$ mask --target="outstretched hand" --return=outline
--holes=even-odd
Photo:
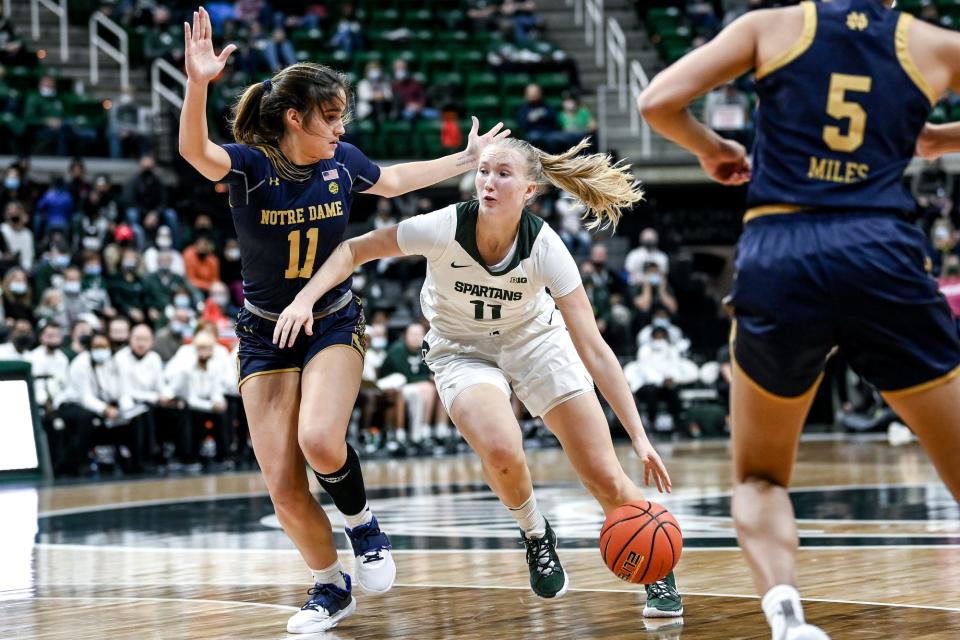
[[[184,22],[185,48],[185,66],[189,80],[197,82],[209,82],[219,75],[231,54],[237,49],[236,45],[230,44],[223,48],[219,56],[214,52],[212,37],[212,26],[209,14],[201,7],[193,13],[193,25]]]
[[[662,460],[645,435],[643,437],[634,441],[633,446],[635,452],[645,466],[644,477],[644,486],[650,486],[651,475],[659,492],[671,493],[671,481],[668,473]]]
[[[469,155],[478,158],[484,149],[489,145],[499,141],[509,136],[512,130],[508,129],[503,129],[503,123],[499,122],[483,135],[479,135],[479,121],[475,116],[471,116],[472,122],[472,126],[468,136],[466,152]]]

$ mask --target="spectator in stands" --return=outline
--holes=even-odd
[[[111,317],[117,313],[111,303],[110,297],[107,291],[106,280],[103,273],[102,261],[99,253],[88,251],[83,254],[83,273],[82,277],[83,297],[87,305],[94,313]]]
[[[628,275],[628,281],[633,287],[641,284],[644,278],[643,273],[644,267],[649,263],[655,263],[662,274],[669,274],[669,259],[666,253],[659,249],[659,234],[653,227],[644,228],[639,237],[639,246],[629,252],[626,257],[624,267]]]
[[[110,158],[133,157],[140,157],[150,151],[149,135],[150,131],[146,127],[141,116],[141,107],[137,102],[132,88],[121,89],[121,95],[110,110],[107,132]]]
[[[527,39],[528,34],[531,30],[538,29],[542,26],[542,20],[537,17],[536,13],[536,8],[534,0],[504,0],[500,7],[500,14],[512,25],[515,42],[521,42]]]
[[[172,359],[184,344],[184,338],[193,334],[192,326],[194,321],[194,312],[189,308],[177,307],[171,310],[169,322],[157,332],[154,349],[165,363]]]
[[[59,326],[65,326],[69,320],[64,296],[61,290],[57,288],[47,288],[41,295],[39,304],[35,310],[35,317],[38,322],[46,324],[53,323]]]
[[[165,314],[168,307],[174,304],[174,298],[175,292],[188,292],[191,287],[184,277],[175,273],[172,269],[175,251],[165,251],[157,256],[158,263],[155,271],[144,276],[143,283],[146,300],[147,315],[151,322],[158,326],[165,324],[166,320]],[[189,297],[184,306],[192,307],[194,303],[193,297],[186,293]]]
[[[49,242],[48,249],[35,264],[32,282],[34,291],[42,292],[59,282],[65,269],[71,262],[71,254],[62,233],[57,231]]]
[[[143,260],[145,269],[149,274],[158,271],[160,260],[160,255],[168,256],[166,263],[170,272],[183,277],[186,272],[182,253],[173,248],[173,236],[169,227],[163,225],[158,228],[153,244],[144,251]]]
[[[670,430],[679,423],[682,407],[676,382],[680,377],[681,356],[669,339],[667,329],[658,327],[653,330],[651,341],[640,349],[637,360],[639,364],[643,382],[641,387],[636,393],[637,401],[649,417],[644,423],[654,425],[657,430]],[[658,406],[661,402],[666,404],[669,420],[662,418],[658,412]]]
[[[163,224],[170,228],[173,236],[174,246],[178,246],[178,235],[179,226],[176,212],[168,205],[168,193],[167,188],[155,173],[155,158],[151,155],[145,155],[140,158],[140,170],[137,174],[130,178],[124,187],[124,199],[126,206],[127,221],[138,230],[143,241],[142,232],[145,219],[149,216],[155,218],[159,224]]]
[[[243,287],[241,257],[239,242],[236,238],[229,238],[224,242],[223,257],[220,263],[220,275],[230,291],[232,304],[238,305],[242,303],[243,297]]]
[[[347,3],[341,6],[340,18],[335,28],[335,32],[331,42],[332,46],[336,49],[348,54],[352,54],[363,49],[364,45],[364,40],[360,23],[357,21],[354,7],[351,3]]]
[[[593,265],[595,273],[594,277],[598,279],[598,282],[607,288],[612,296],[620,300],[626,300],[630,291],[626,281],[620,272],[608,266],[608,251],[606,246],[601,242],[597,242],[591,247],[589,259]]]
[[[360,426],[362,443],[367,454],[372,454],[385,445],[389,453],[404,454],[406,450],[400,451],[406,441],[405,410],[403,395],[399,388],[389,385],[383,389],[378,383],[379,375],[378,371],[386,357],[388,344],[386,324],[379,322],[370,325],[366,333],[366,352],[363,365],[362,382],[358,400],[361,409]],[[382,416],[382,420],[374,422],[377,416]]]
[[[206,331],[198,331],[192,342],[192,355],[184,358],[177,358],[167,366],[166,378],[174,394],[185,402],[190,414],[193,448],[189,462],[195,462],[198,453],[207,464],[213,457],[222,462],[228,451],[229,441],[227,437],[225,415],[227,407],[222,378],[217,369],[214,357],[215,339]]]
[[[431,119],[438,117],[438,111],[426,107],[426,93],[422,84],[410,75],[407,62],[401,58],[396,58],[393,63],[393,82],[391,88],[394,101],[394,115],[409,120],[419,117]]]
[[[193,244],[186,248],[183,253],[186,276],[191,285],[204,293],[208,292],[211,285],[221,280],[219,260],[214,253],[214,244],[207,235],[200,235]]]
[[[297,58],[292,43],[288,40],[286,32],[283,27],[278,26],[273,29],[271,39],[265,43],[262,50],[262,54],[271,71],[275,72],[285,67],[297,63]]]
[[[107,208],[102,201],[102,192],[97,189],[93,189],[81,205],[81,211],[73,217],[72,228],[73,248],[75,252],[86,251],[100,251],[106,246],[108,238],[112,230],[112,221],[103,214]]]
[[[7,255],[16,260],[20,267],[28,272],[32,270],[34,261],[34,236],[27,224],[28,216],[21,202],[14,200],[5,205],[4,221],[0,226],[0,231],[6,244]]]
[[[86,167],[83,159],[79,157],[75,157],[70,162],[68,169],[69,180],[67,186],[74,203],[81,203],[85,199],[92,188],[86,174]]]
[[[72,326],[80,317],[93,311],[93,306],[88,303],[83,294],[80,268],[71,265],[64,270],[63,281],[59,287],[63,297],[64,309],[67,320],[62,326]]]
[[[733,83],[729,83],[715,90],[706,95],[704,111],[704,120],[708,126],[725,137],[736,140],[742,144],[749,146],[752,126],[750,118],[750,98]]]
[[[563,98],[562,109],[558,115],[558,119],[560,131],[555,137],[552,143],[555,148],[562,150],[576,145],[582,138],[593,135],[596,131],[597,125],[595,118],[588,108],[580,103],[577,97],[572,94],[568,94]]]
[[[44,75],[39,79],[37,92],[29,92],[24,102],[24,113],[28,126],[27,135],[31,139],[30,150],[34,153],[67,155],[70,141],[69,130],[65,121],[65,108],[63,100],[58,95],[55,79],[49,75]]]
[[[410,418],[408,433],[409,439],[414,446],[422,446],[431,436],[431,424],[435,426],[435,435],[439,438],[446,438],[449,433],[449,427],[446,413],[439,400],[439,396],[429,370],[423,362],[421,352],[425,331],[423,325],[415,323],[407,327],[403,338],[395,342],[388,348],[386,357],[379,371],[381,379],[393,374],[401,374],[405,380],[402,390]]]
[[[36,238],[43,238],[56,231],[69,233],[71,220],[74,212],[74,203],[63,179],[58,176],[53,179],[49,188],[37,203],[34,213],[33,222],[33,231]]]
[[[145,455],[151,450],[151,435],[142,411],[137,411],[133,400],[128,391],[128,383],[125,373],[120,370],[113,356],[109,339],[102,334],[96,334],[92,337],[90,351],[79,354],[69,365],[69,382],[60,414],[69,429],[77,429],[79,433],[86,434],[86,448],[89,449],[90,435],[96,427],[106,427],[105,436],[116,446],[125,471],[136,473],[144,470],[143,464]]]
[[[17,191],[18,196],[16,199],[20,200],[28,212],[33,210],[38,200],[45,189],[40,183],[32,178],[31,173],[31,162],[29,156],[19,156],[11,166],[17,170],[19,178],[19,183]]]
[[[139,253],[135,249],[129,248],[123,251],[120,264],[120,270],[107,279],[107,289],[114,308],[121,314],[125,315],[135,322],[143,322],[147,319],[145,314],[148,307],[148,295],[142,279],[143,272],[142,263]]]
[[[209,293],[209,301],[216,305],[217,309],[222,317],[229,320],[235,318],[240,309],[232,303],[230,290],[224,282],[216,282],[211,285]],[[231,320],[229,324],[233,324]]]
[[[2,190],[0,193],[0,202],[5,208],[12,201],[20,202],[25,209],[33,202],[28,202],[24,199],[27,194],[27,190],[22,184],[21,174],[19,168],[12,166],[6,169]]]
[[[64,463],[63,456],[66,449],[62,422],[54,423],[56,412],[62,404],[69,380],[68,376],[69,360],[61,348],[63,340],[63,328],[55,323],[40,323],[40,345],[27,354],[27,360],[31,365],[31,372],[34,382],[34,396],[44,429],[47,434],[52,463],[55,470],[62,468]]]
[[[22,319],[11,320],[8,316],[7,323],[12,325],[9,335],[9,341],[0,345],[0,361],[5,360],[21,361],[26,360],[30,351],[34,347],[35,339],[32,321],[27,319]]]
[[[12,320],[24,319],[32,323],[34,318],[31,286],[26,272],[17,266],[7,271],[3,279],[2,291],[4,316],[8,323]]]
[[[925,196],[932,198],[943,197],[952,197],[954,181],[943,167],[942,156],[930,161],[926,161],[922,169],[913,176],[911,184],[911,189],[916,199]]]
[[[950,255],[956,254],[958,247],[958,233],[954,228],[950,220],[946,218],[939,218],[934,223],[931,229],[930,240],[932,247],[930,254],[932,262],[932,273],[935,275],[940,275],[942,266]]]
[[[954,317],[960,319],[960,256],[954,254],[950,254],[945,258],[938,282],[940,290],[947,300],[953,312]]]
[[[71,361],[79,354],[88,350],[92,336],[94,332],[90,323],[85,319],[80,318],[72,323],[70,330],[70,342],[63,346],[62,350]]]
[[[380,62],[372,59],[366,66],[363,78],[357,83],[357,118],[364,119],[371,117],[377,120],[387,119],[392,108],[392,100],[393,96],[390,82],[384,76]]]
[[[468,5],[467,16],[471,20],[473,32],[486,32],[496,29],[499,12],[499,8],[498,3],[493,0],[469,0]]]
[[[638,286],[633,300],[635,308],[640,312],[638,319],[641,325],[646,324],[651,315],[654,308],[662,306],[673,316],[677,311],[677,302],[667,282],[667,278],[662,274],[656,262],[649,262],[644,265],[642,278]]]
[[[125,317],[119,316],[109,321],[107,327],[107,334],[111,344],[111,349],[114,354],[118,352],[129,344],[131,331],[131,322]]]
[[[148,406],[152,415],[160,407],[169,406],[173,399],[167,392],[164,379],[164,368],[160,357],[153,349],[153,332],[148,324],[141,323],[128,330],[129,338],[127,343],[117,350],[114,356],[117,366],[127,380],[128,391],[134,402]],[[111,343],[116,347],[115,341],[111,338]]]
[[[581,263],[588,255],[593,242],[589,233],[584,229],[582,217],[586,212],[586,208],[584,204],[567,192],[562,192],[556,202],[555,209],[559,217],[559,226],[558,233],[566,246],[577,261]]]
[[[682,330],[672,323],[671,315],[668,309],[661,305],[653,309],[650,324],[643,328],[637,336],[637,351],[652,343],[654,333],[659,329],[666,331],[669,342],[681,356],[687,353],[691,343],[684,335]]]
[[[553,107],[544,101],[541,88],[536,84],[530,83],[525,89],[525,102],[520,108],[517,115],[518,127],[522,136],[528,141],[536,146],[549,150],[552,144],[554,134],[558,131],[557,114]]]
[[[36,54],[30,51],[23,43],[22,39],[11,33],[9,37],[2,43],[2,48],[0,48],[0,65],[7,68],[22,67],[34,68],[38,66],[39,60]]]

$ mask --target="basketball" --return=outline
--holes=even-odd
[[[662,579],[674,569],[680,558],[683,544],[681,530],[676,520],[670,512],[660,504],[644,500],[638,500],[624,504],[613,511],[606,519],[600,533],[600,548],[605,564],[618,577],[633,584],[649,584]]]

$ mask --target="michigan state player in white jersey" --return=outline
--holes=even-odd
[[[525,207],[545,181],[579,197],[596,216],[593,225],[616,224],[622,209],[639,201],[643,194],[625,166],[611,166],[608,155],[578,155],[586,141],[562,154],[550,156],[522,141],[507,139],[491,144],[480,156],[476,182],[478,200],[451,206],[342,243],[277,321],[274,341],[290,345],[301,329],[311,335],[313,302],[365,262],[390,256],[423,255],[430,261],[421,296],[423,312],[432,325],[424,343],[425,361],[434,373],[441,398],[457,427],[482,460],[485,479],[518,522],[526,546],[531,588],[539,597],[554,598],[564,595],[570,582],[556,552],[556,535],[537,507],[522,447],[521,431],[509,403],[511,387],[533,415],[541,417],[561,443],[579,477],[607,513],[626,502],[643,498],[641,491],[624,472],[616,456],[606,420],[594,390],[596,384],[621,421],[645,467],[645,480],[668,492],[671,482],[662,462],[646,436],[631,393],[617,360],[601,336],[573,259],[555,232]],[[682,602],[672,575],[649,586],[645,616],[670,617],[682,615]]]

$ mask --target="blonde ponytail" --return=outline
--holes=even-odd
[[[609,155],[601,153],[577,155],[589,145],[589,138],[584,138],[578,144],[564,152],[556,155],[547,153],[522,140],[508,138],[496,144],[516,149],[527,158],[529,174],[538,185],[547,181],[559,189],[570,193],[587,207],[584,219],[594,215],[585,227],[590,230],[616,228],[624,209],[628,209],[643,199],[643,190],[630,171],[630,166],[621,162],[613,164]]]

